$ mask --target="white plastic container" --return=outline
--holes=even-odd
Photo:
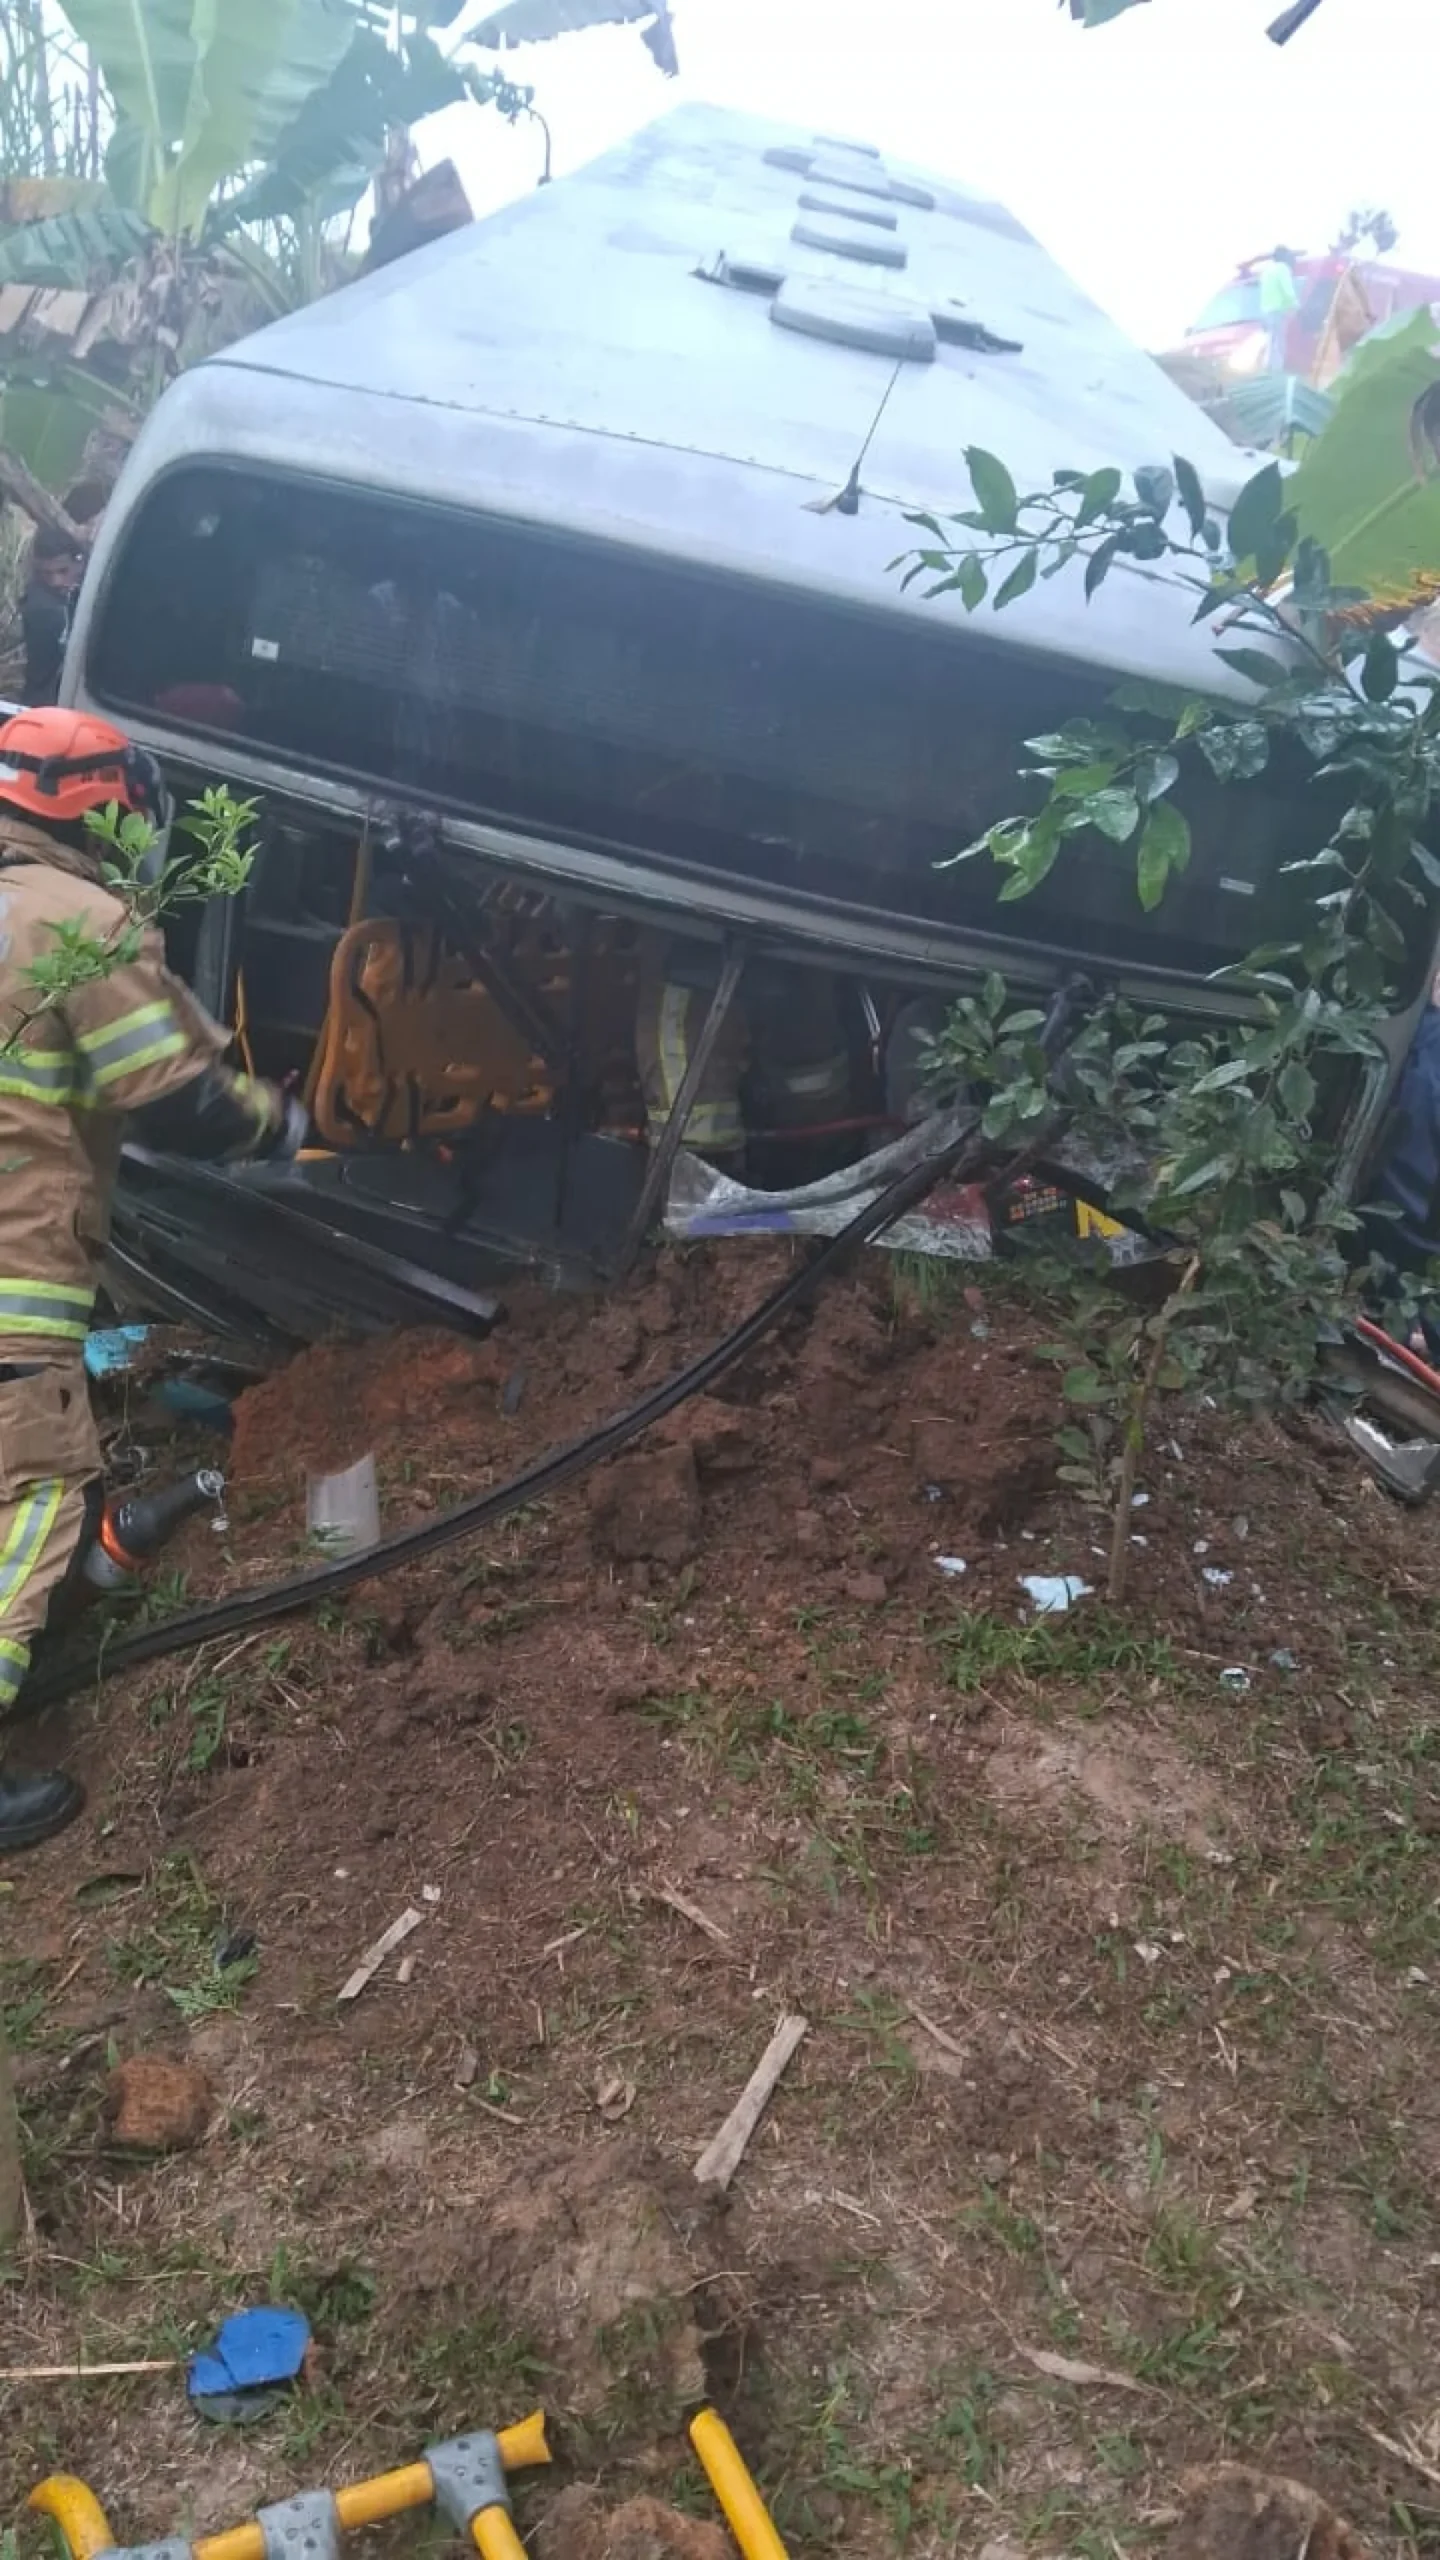
[[[347,1470],[322,1476],[310,1475],[307,1480],[307,1526],[310,1537],[333,1561],[370,1550],[379,1542],[380,1526],[376,1467],[373,1453],[368,1453]]]

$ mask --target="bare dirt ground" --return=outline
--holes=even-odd
[[[0,1980],[22,2085],[34,2230],[0,2306],[0,2364],[178,2355],[245,2303],[298,2302],[315,2323],[317,2370],[284,2411],[245,2433],[199,2427],[175,2371],[118,2381],[0,2383],[0,2528],[43,2550],[22,2498],[52,2468],[88,2477],[124,2539],[235,2522],[261,2501],[405,2460],[444,2431],[555,2410],[565,2460],[520,2488],[518,2518],[546,2555],[586,2551],[574,2484],[711,2513],[682,2416],[707,2391],[726,2412],[796,2552],[1131,2555],[1165,2543],[1192,2467],[1239,2460],[1310,2483],[1378,2554],[1440,2551],[1439,1734],[1432,1699],[1440,1645],[1433,1518],[1401,1513],[1319,1431],[1169,1411],[1143,1470],[1130,1608],[1034,1619],[1022,1574],[1100,1575],[1104,1526],[1052,1477],[1055,1388],[1038,1317],[996,1282],[927,1300],[876,1255],[708,1399],[584,1485],[318,1616],[112,1683],[72,1721],[93,1793],[85,1824],[0,1882]],[[192,1595],[293,1570],[304,1548],[304,1469],[377,1450],[387,1527],[447,1505],[634,1398],[761,1296],[785,1265],[778,1246],[670,1258],[615,1304],[523,1303],[490,1345],[423,1336],[311,1354],[241,1404],[228,1556],[199,1528],[180,1559]],[[136,2053],[198,2061],[215,2098],[202,2144],[158,2161],[116,2151],[103,2108],[107,2073]],[[725,2202],[701,2193],[692,2169],[787,2007],[812,2026]],[[335,1996],[363,1948],[409,1904],[424,1922],[353,2006]],[[1276,2552],[1351,2548],[1296,2532]],[[439,2547],[417,2520],[390,2547]]]

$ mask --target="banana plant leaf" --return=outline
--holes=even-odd
[[[413,124],[468,95],[465,79],[426,36],[412,37],[398,54],[376,34],[361,29],[323,86],[315,90],[275,143],[268,167],[212,212],[211,230],[221,234],[241,225],[295,216],[305,204],[323,203],[327,217],[355,204],[383,163],[388,129]]]
[[[1238,433],[1253,445],[1288,450],[1295,437],[1318,437],[1334,413],[1334,400],[1298,375],[1274,374],[1228,383],[1225,395],[1227,409]]]
[[[507,0],[467,32],[467,40],[491,49],[550,41],[594,26],[638,22],[667,14],[654,0]]]
[[[46,488],[58,495],[74,484],[80,472],[94,419],[85,406],[62,390],[25,382],[8,383],[0,379],[0,445],[23,462]]]
[[[1440,574],[1440,326],[1427,308],[1375,331],[1356,348],[1332,387],[1335,414],[1309,448],[1286,488],[1286,502],[1301,530],[1329,554],[1336,584],[1364,589],[1378,602],[1392,607],[1433,597]]]
[[[280,135],[330,77],[363,23],[357,0],[66,0],[66,13],[75,32],[96,56],[120,118],[143,139],[143,180],[137,194],[138,208],[166,232],[197,234],[215,190],[224,179],[270,156]]]
[[[38,288],[91,288],[106,280],[151,236],[148,224],[138,215],[106,199],[89,207],[35,222],[0,228],[0,285],[21,284]]]

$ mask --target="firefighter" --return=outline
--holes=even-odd
[[[704,1027],[720,973],[721,959],[716,946],[647,937],[641,958],[636,1017],[636,1052],[651,1144],[658,1144],[680,1090],[694,1045]],[[741,1086],[749,1051],[749,1033],[740,1001],[731,1001],[684,1128],[686,1146],[729,1173],[740,1173],[746,1136]]]
[[[301,1141],[304,1115],[278,1089],[234,1075],[221,1061],[228,1038],[167,968],[158,931],[131,938],[129,909],[100,884],[97,840],[85,827],[85,812],[112,806],[148,818],[155,830],[146,873],[160,876],[172,808],[156,761],[103,721],[49,706],[23,712],[0,725],[0,1717],[14,1707],[36,1638],[75,1582],[98,1520],[101,1454],[82,1365],[125,1123],[151,1147],[208,1158],[290,1154]],[[0,1853],[28,1848],[65,1827],[84,1802],[78,1783],[60,1771],[21,1776],[0,1766]],[[52,958],[67,929],[87,944],[121,945],[116,964],[45,1003],[32,966]]]

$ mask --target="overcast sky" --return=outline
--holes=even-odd
[[[1440,89],[1440,0],[1330,0],[1284,50],[1263,33],[1280,0],[1156,0],[1098,31],[1081,30],[1050,0],[672,0],[683,78],[665,82],[633,29],[600,29],[503,57],[511,76],[532,85],[554,133],[556,174],[587,160],[683,99],[702,99],[861,139],[1001,197],[1099,302],[1144,343],[1170,345],[1239,261],[1283,241],[1299,249],[1324,247],[1354,202],[1388,203],[1401,229],[1397,260],[1440,275],[1440,186],[1435,179],[1434,108]],[[539,136],[472,109],[457,109],[423,128],[422,159],[456,158],[477,211],[484,212],[535,183]]]

